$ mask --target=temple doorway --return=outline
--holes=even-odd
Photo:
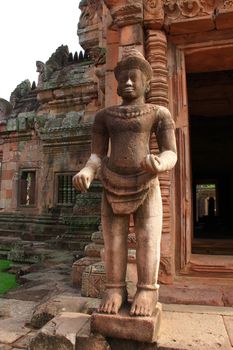
[[[233,255],[233,70],[216,71],[201,73],[192,73],[187,75],[187,83],[189,114],[191,166],[192,196],[192,254],[199,254],[228,255]]]

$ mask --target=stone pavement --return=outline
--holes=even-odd
[[[13,350],[28,349],[33,340],[39,333],[41,346],[34,343],[30,350],[128,350],[233,350],[233,307],[216,306],[171,304],[162,303],[162,323],[157,346],[153,345],[149,347],[140,347],[134,342],[130,344],[126,342],[119,347],[119,342],[115,339],[107,339],[95,337],[90,337],[90,316],[99,305],[100,299],[80,297],[80,290],[73,288],[71,279],[72,255],[68,252],[61,251],[50,255],[49,259],[39,265],[34,264],[21,278],[25,283],[18,288],[9,292],[0,299],[0,350]],[[49,343],[44,346],[44,339],[49,339]],[[75,330],[80,326],[77,330],[77,336],[75,341]]]
[[[170,350],[233,350],[233,308],[223,307],[178,305],[172,304],[163,304],[162,323],[159,337],[157,345],[149,349]],[[78,320],[86,316],[87,321],[91,318],[86,314],[91,312],[89,308],[83,308],[84,302],[87,303],[88,299],[92,305],[94,300],[87,298],[77,297],[76,310],[72,313],[69,309],[69,297],[73,302],[75,297],[68,295],[64,297],[66,308],[62,308],[65,312],[59,314],[40,330],[33,329],[30,323],[30,318],[36,302],[30,302],[15,300],[0,299],[0,350],[11,350],[28,349],[29,344],[34,337],[38,334],[48,334],[48,329],[55,324],[59,324],[59,335],[54,331],[49,331],[53,336],[54,339],[62,334],[67,339],[68,347],[63,347],[60,349],[75,349],[75,341],[70,342],[70,338],[74,339],[74,327],[67,327],[66,320],[68,311],[69,318],[74,317],[74,323],[77,316],[77,324],[84,324]],[[48,346],[34,346],[33,349],[55,350],[59,350],[61,347],[52,347]],[[82,313],[76,313],[79,304]],[[111,349],[105,345],[99,350]],[[95,299],[95,306],[98,306],[99,301]],[[135,348],[127,346],[127,350]],[[57,344],[57,342],[53,340],[53,344]],[[86,348],[82,344],[82,349]]]

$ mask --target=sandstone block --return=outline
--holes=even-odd
[[[116,31],[112,30],[107,30],[107,34],[106,32],[107,36],[106,35],[107,42],[108,44],[119,43],[119,31],[115,30]]]
[[[91,257],[84,257],[75,262],[74,263],[72,266],[72,284],[75,286],[81,286],[82,280],[82,275],[86,267],[87,267],[99,261],[99,258]]]
[[[131,45],[135,45],[135,44],[139,45],[143,45],[143,41],[144,39],[143,34],[143,30],[141,24],[133,24],[135,25],[131,25],[125,26],[121,28],[120,37],[120,43],[122,46]]]
[[[202,32],[213,30],[214,28],[214,23],[212,15],[208,15],[206,16],[205,16],[194,18],[189,19],[181,20],[177,22],[173,22],[170,26],[170,32],[173,34],[196,33],[194,32],[200,31],[204,31]]]
[[[90,266],[86,268],[84,272],[83,273],[82,280],[82,284],[81,295],[87,297],[98,298],[102,297],[103,293],[105,289],[106,278],[103,261]]]
[[[76,338],[76,334],[87,335],[90,333],[90,316],[85,314],[68,312],[64,312],[54,318],[44,326],[34,339],[30,343],[29,350],[74,350],[75,346]]]
[[[233,28],[233,10],[229,11],[229,9],[219,9],[218,12],[218,14],[216,18],[216,28],[219,30],[228,29]]]
[[[86,246],[84,251],[86,256],[91,257],[97,257],[95,258],[99,257],[100,259],[100,253],[103,248],[103,245],[101,244],[91,243]]]
[[[131,317],[129,314],[129,305],[122,307],[120,311],[117,315],[108,314],[94,313],[91,318],[91,331],[94,333],[100,333],[100,334],[108,337],[126,339],[135,340],[135,341],[152,343],[157,340],[161,319],[161,304],[158,303],[154,314],[150,317]]]
[[[106,69],[112,71],[116,65],[118,61],[118,45],[116,44],[109,44],[106,59]]]

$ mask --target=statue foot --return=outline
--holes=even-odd
[[[150,290],[138,289],[135,295],[130,312],[131,317],[132,316],[151,316],[153,313],[158,300],[158,290]]]
[[[127,299],[127,292],[125,287],[121,288],[110,288],[106,289],[104,296],[99,307],[98,312],[103,313],[113,314],[117,314],[119,310],[122,305]]]

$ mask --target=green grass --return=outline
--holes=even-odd
[[[15,275],[5,272],[3,272],[11,266],[11,262],[7,260],[0,260],[0,294],[4,294],[5,293],[9,290],[13,288],[17,287],[17,284]]]

